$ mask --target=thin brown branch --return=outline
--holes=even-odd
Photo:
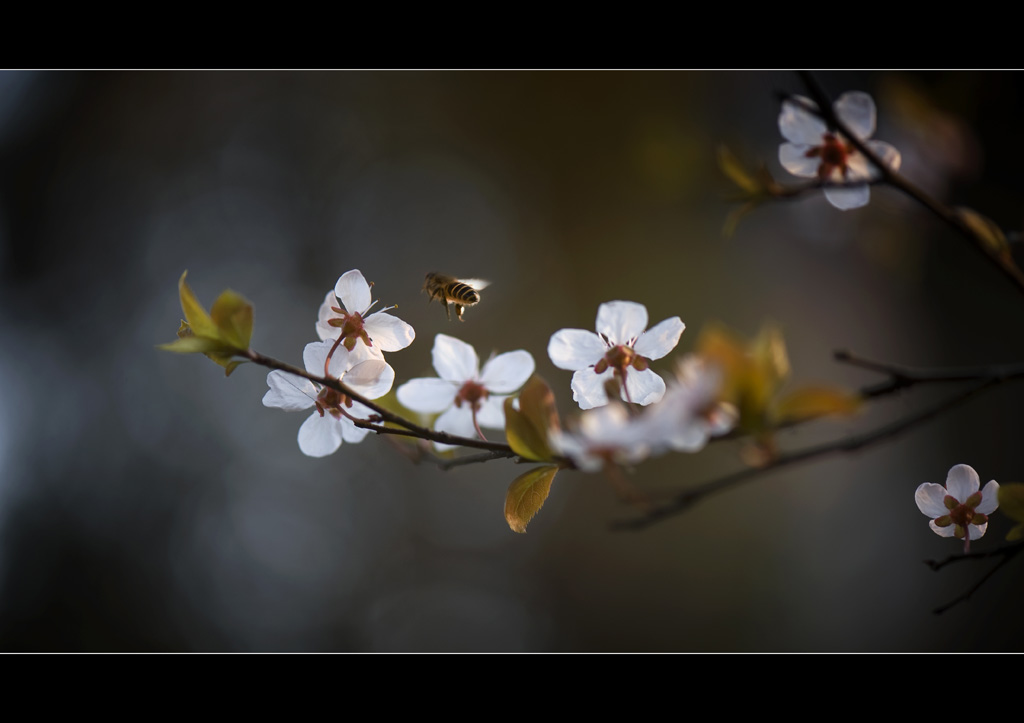
[[[507,444],[457,436],[425,428],[389,411],[372,401],[353,391],[337,380],[311,374],[302,369],[261,354],[250,349],[244,355],[248,360],[265,367],[296,375],[341,393],[373,410],[381,421],[395,424],[402,428],[386,427],[370,421],[357,423],[357,426],[384,434],[395,434],[420,438],[444,444],[505,452],[514,454]]]
[[[807,112],[821,117],[829,127],[839,131],[877,170],[881,180],[902,192],[923,206],[944,223],[972,242],[972,246],[1003,274],[1020,292],[1024,293],[1024,273],[1009,259],[1001,255],[995,247],[968,225],[956,211],[933,198],[882,161],[866,142],[850,131],[848,127],[836,114],[829,100],[810,72],[801,72],[800,77],[811,95],[815,97],[817,108],[796,97],[786,96],[787,101],[802,108]]]
[[[999,570],[1024,549],[1024,541],[1009,545],[1005,545],[990,551],[980,553],[976,552],[962,555],[953,555],[942,561],[925,560],[925,563],[933,570],[937,571],[950,564],[966,560],[982,560],[994,557],[1000,557],[1000,561],[966,591],[949,602],[933,610],[934,614],[939,615],[960,603],[965,602],[992,577]]]
[[[1024,377],[1024,364],[1013,364],[944,368],[918,368],[895,365],[861,358],[847,351],[840,350],[833,353],[835,360],[848,365],[890,376],[888,381],[867,387],[861,389],[861,396],[867,399],[881,396],[920,384],[941,383],[955,383],[969,381],[989,381],[1004,382]]]
[[[653,509],[643,517],[612,523],[612,530],[633,530],[642,529],[662,520],[684,513],[701,501],[708,497],[780,469],[791,467],[804,462],[840,453],[848,454],[857,452],[867,447],[895,438],[902,433],[961,404],[982,391],[998,384],[996,380],[988,379],[976,383],[967,389],[923,410],[871,431],[858,435],[779,456],[765,466],[740,470],[732,474],[707,482],[678,494],[670,501]]]

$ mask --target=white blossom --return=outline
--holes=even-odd
[[[339,336],[343,339],[342,343],[350,352],[359,340],[375,355],[382,357],[382,352],[394,352],[408,347],[416,336],[412,326],[383,310],[370,314],[370,310],[377,302],[372,299],[371,288],[359,270],[351,270],[339,277],[334,290],[328,292],[319,309],[316,330],[321,340],[337,340]]]
[[[479,359],[472,346],[454,337],[437,334],[432,352],[433,365],[439,376],[435,378],[419,378],[410,380],[397,389],[397,398],[402,405],[414,411],[427,414],[440,413],[433,429],[462,437],[476,437],[478,427],[503,429],[505,425],[503,403],[506,398],[521,387],[533,373],[535,366],[532,356],[524,350],[511,351],[493,357],[480,369]],[[450,449],[454,446],[434,442],[439,450]]]
[[[270,388],[263,399],[264,406],[296,411],[316,407],[314,413],[301,425],[298,435],[299,449],[308,456],[323,457],[336,451],[343,442],[359,443],[369,431],[355,426],[352,418],[367,419],[373,414],[372,410],[333,389],[315,384],[307,379],[275,369],[268,374],[267,383]],[[306,371],[314,375],[338,379],[354,392],[368,399],[377,399],[391,390],[395,375],[394,371],[383,359],[373,355],[361,345],[351,352],[341,346],[333,350],[328,370],[328,356],[336,344],[331,340],[307,344],[303,355]]]
[[[830,130],[822,119],[802,106],[816,109],[817,105],[807,98],[797,97],[798,102],[784,101],[778,122],[780,130],[787,142],[780,145],[779,159],[782,166],[789,172],[797,176],[811,178],[815,177],[822,181],[854,184],[864,182],[850,187],[827,187],[824,191],[826,198],[837,208],[845,210],[861,207],[868,203],[871,194],[867,183],[879,174],[861,153],[856,150],[846,137]],[[858,139],[863,141],[891,170],[899,170],[901,154],[890,144],[869,139],[875,130],[876,118],[875,103],[869,94],[854,91],[845,93],[832,105],[836,115]]]
[[[915,493],[915,500],[921,512],[930,518],[929,526],[937,534],[943,537],[956,537],[965,540],[965,553],[970,540],[978,539],[985,534],[989,515],[998,508],[998,482],[991,480],[980,490],[980,478],[976,471],[968,465],[960,464],[949,469],[945,487],[932,483],[920,484]]]
[[[617,401],[598,408],[585,411],[580,415],[578,428],[574,433],[558,430],[552,431],[550,439],[552,446],[558,453],[571,459],[578,469],[587,472],[599,471],[609,465],[635,465],[651,455],[652,447],[648,438],[649,428],[637,417],[632,417],[626,407]]]
[[[563,329],[552,335],[548,348],[549,357],[557,367],[574,371],[572,382],[573,398],[583,410],[605,405],[609,402],[604,385],[614,377],[619,381],[623,400],[642,405],[648,405],[661,399],[665,391],[665,384],[661,377],[647,367],[650,361],[664,357],[677,345],[685,326],[678,316],[669,318],[647,330],[648,312],[642,304],[626,301],[612,301],[600,305],[596,322],[597,333],[579,329]]]

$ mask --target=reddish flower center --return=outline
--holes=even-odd
[[[351,352],[359,338],[369,347],[373,344],[364,328],[364,318],[357,312],[348,313],[343,309],[336,307],[330,307],[339,317],[328,321],[328,325],[341,329],[340,339],[347,350]]]
[[[806,157],[819,157],[821,161],[818,170],[818,176],[820,181],[827,181],[832,179],[835,172],[839,172],[844,181],[848,178],[850,157],[854,152],[853,146],[840,140],[837,136],[831,133],[824,133],[822,145],[814,147],[806,152]]]
[[[638,371],[642,371],[648,368],[650,360],[636,353],[632,347],[627,345],[617,345],[608,350],[603,358],[594,366],[594,371],[600,375],[610,368],[614,370],[617,375],[624,378],[627,369],[631,366]]]
[[[341,410],[342,407],[350,408],[354,402],[346,395],[331,388],[325,387],[320,392],[315,403],[317,410],[322,418],[326,412],[339,419],[343,414]]]
[[[470,409],[474,411],[479,411],[481,403],[488,398],[489,393],[485,387],[476,381],[466,381],[459,390],[455,398],[455,405],[461,408],[463,401],[470,405]]]

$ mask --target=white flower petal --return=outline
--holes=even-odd
[[[876,114],[874,101],[869,94],[858,91],[852,91],[843,94],[833,105],[836,114],[859,139],[866,139],[873,135],[875,130]]]
[[[825,188],[824,193],[829,202],[835,207],[841,210],[849,210],[861,207],[867,205],[870,199],[870,190],[867,184],[850,188]]]
[[[329,413],[322,416],[316,411],[301,426],[298,433],[298,443],[301,451],[308,456],[315,457],[323,457],[331,454],[339,448],[342,442],[341,428],[338,422]]]
[[[613,376],[613,371],[609,369],[599,376],[592,368],[576,371],[573,376],[571,386],[573,393],[573,399],[579,404],[580,408],[585,410],[608,404],[608,398],[604,389],[604,383]]]
[[[380,351],[391,352],[398,351],[409,346],[415,340],[415,332],[412,326],[398,318],[385,312],[378,312],[367,317],[364,322],[364,327],[375,347],[379,347]]]
[[[421,413],[439,413],[452,406],[459,387],[438,378],[419,378],[408,381],[397,389],[397,397],[399,402],[408,409]]]
[[[473,425],[472,414],[466,405],[459,407],[453,406],[445,412],[436,420],[434,428],[436,431],[469,438],[479,438]],[[451,445],[435,442],[435,447],[442,451],[455,448],[455,445]]]
[[[492,395],[482,403],[480,408],[477,413],[477,420],[480,426],[491,429],[505,429],[504,401],[509,397],[506,395]]]
[[[338,314],[333,309],[333,307],[338,307],[339,303],[333,290],[327,292],[325,299],[319,308],[318,313],[318,318],[315,328],[320,340],[337,339],[341,332],[340,328],[331,326],[328,322],[332,319],[337,318]]]
[[[645,306],[636,302],[624,301],[613,301],[600,304],[596,322],[597,332],[605,336],[612,345],[629,344],[647,328],[648,314]]]
[[[980,487],[980,479],[976,471],[968,465],[960,464],[951,468],[947,476],[946,485],[947,493],[952,496],[960,503],[964,503],[970,495],[978,491]]]
[[[983,499],[975,509],[976,512],[988,515],[993,513],[999,507],[998,496],[999,484],[993,480],[987,483],[982,490]]]
[[[267,377],[267,383],[270,388],[262,400],[265,406],[273,408],[280,408],[289,411],[296,411],[309,408],[314,405],[318,393],[316,387],[309,380],[276,370],[269,373]]]
[[[633,349],[639,354],[650,359],[660,359],[673,350],[678,343],[685,326],[679,317],[673,317],[663,321],[640,335]]]
[[[386,394],[391,390],[395,377],[395,371],[389,364],[379,359],[368,359],[353,366],[342,378],[343,383],[357,393],[369,399],[376,399]]]
[[[466,381],[476,379],[478,375],[479,361],[477,354],[472,346],[456,338],[442,334],[437,334],[432,352],[433,366],[441,378],[449,382],[461,384]]]
[[[952,524],[946,527],[939,527],[930,519],[929,525],[933,532],[943,537],[953,537],[955,534],[955,525]]]
[[[845,178],[837,168],[833,173],[833,180],[840,181],[845,181],[850,183],[863,180],[869,180],[873,177],[877,177],[877,172],[874,168],[862,154],[858,152],[854,152],[847,158],[847,173]]]
[[[898,171],[901,164],[901,154],[896,148],[886,142],[872,140],[867,142],[867,146],[893,171]],[[877,171],[874,171],[873,175],[877,175]]]
[[[592,332],[579,329],[563,329],[553,334],[549,342],[548,351],[550,359],[555,366],[562,369],[577,371],[594,365],[603,357],[608,348],[598,335]]]
[[[779,161],[783,168],[790,173],[797,176],[809,178],[817,176],[821,158],[815,157],[810,157],[806,154],[815,146],[803,144],[782,143],[779,149]]]
[[[319,342],[312,342],[306,345],[303,351],[303,361],[307,372],[319,376],[325,376],[325,363],[328,355],[334,347],[334,340],[326,340]],[[358,354],[352,355],[345,349],[343,345],[339,345],[333,352],[330,363],[329,376],[339,378],[349,369],[353,361],[360,358]]]
[[[341,301],[346,310],[351,313],[364,313],[372,303],[372,297],[370,287],[359,270],[351,270],[342,275],[336,283],[335,294]]]
[[[513,392],[523,386],[535,370],[535,364],[531,354],[523,350],[516,350],[495,356],[485,364],[481,373],[480,380],[489,392],[500,394],[505,394]]]
[[[984,535],[987,529],[988,524],[987,522],[981,525],[968,524],[969,538],[970,540],[974,540],[978,539]]]
[[[942,486],[934,483],[925,483],[920,485],[915,492],[915,500],[920,511],[930,518],[934,519],[945,515],[950,512],[945,506],[943,501],[947,493],[946,489]]]
[[[631,368],[626,371],[626,385],[632,402],[644,406],[660,401],[664,395],[666,386],[662,378],[650,369],[639,371]],[[622,395],[623,400],[627,400],[624,389]]]
[[[827,131],[825,123],[819,118],[790,101],[784,101],[778,121],[781,134],[790,142],[797,144],[820,145],[823,136]],[[799,96],[796,98],[809,106],[816,109],[817,105],[805,97]]]
[[[339,422],[342,437],[345,443],[360,443],[371,430],[355,426],[352,420],[343,417]]]

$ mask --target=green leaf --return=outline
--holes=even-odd
[[[791,422],[806,420],[828,415],[850,415],[861,409],[862,400],[859,396],[838,388],[809,386],[802,388],[784,396],[777,404],[774,411],[774,417],[777,422]]]
[[[234,348],[226,344],[222,340],[201,337],[197,336],[187,336],[175,340],[167,344],[157,345],[160,349],[176,353],[230,353]]]
[[[198,301],[186,281],[187,269],[179,278],[179,296],[183,312],[190,327],[195,335],[212,338],[217,336],[217,327],[206,311]]]
[[[513,481],[508,490],[505,505],[505,518],[511,529],[518,533],[525,533],[527,525],[541,508],[549,495],[551,484],[559,468],[555,465],[547,465],[530,470]]]
[[[505,400],[504,406],[506,418],[506,436],[509,444],[518,456],[534,460],[550,460],[555,456],[548,440],[552,431],[560,429],[560,425],[553,392],[543,379],[534,374],[520,392],[518,411],[513,407],[511,398]]]
[[[1011,529],[1006,538],[1009,541],[1024,539],[1024,484],[1018,483],[1007,483],[999,486],[998,497],[999,509],[1009,517],[1020,524]]]
[[[956,207],[954,212],[969,230],[993,252],[998,256],[1013,263],[1009,243],[1004,232],[995,222],[970,208],[964,207]]]
[[[719,145],[717,157],[719,167],[726,176],[730,180],[741,189],[752,196],[762,195],[764,191],[763,185],[758,178],[745,167],[726,145]]]
[[[533,460],[547,460],[553,457],[552,451],[547,441],[546,435],[538,430],[522,412],[514,408],[512,398],[507,398],[504,403],[504,409],[506,421],[506,438],[509,445],[516,454],[526,459]]]
[[[211,309],[211,317],[219,332],[221,338],[236,349],[245,350],[249,348],[253,323],[253,308],[242,296],[231,290],[225,290],[214,303]]]

